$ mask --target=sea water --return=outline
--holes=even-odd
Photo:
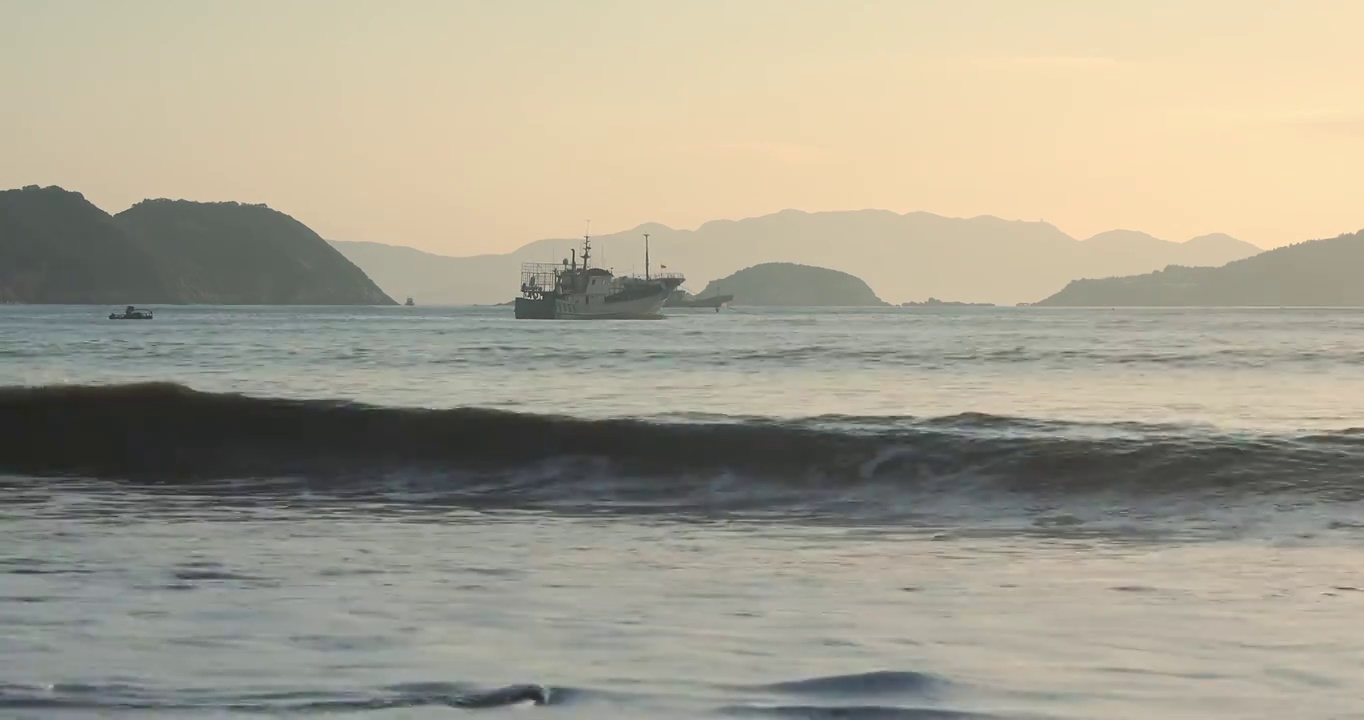
[[[1364,313],[1340,310],[1058,310],[1035,308],[678,311],[660,322],[516,322],[507,308],[158,308],[155,321],[108,321],[102,308],[9,306],[0,319],[0,716],[26,718],[343,716],[422,719],[524,712],[562,717],[718,718],[1364,718]]]

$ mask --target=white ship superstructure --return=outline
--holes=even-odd
[[[652,274],[649,269],[648,234],[645,234],[645,276],[616,276],[605,268],[590,267],[591,249],[590,235],[585,235],[580,264],[576,251],[572,257],[559,263],[522,263],[521,296],[515,299],[515,317],[526,319],[640,319],[661,317],[661,309],[673,290],[684,282],[684,277],[678,273]]]

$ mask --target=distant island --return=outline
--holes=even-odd
[[[858,307],[886,305],[863,280],[847,273],[830,269],[792,263],[780,262],[755,265],[736,272],[729,276],[709,283],[698,297],[732,295],[734,305],[755,306],[821,307]]]
[[[675,229],[654,222],[592,238],[597,257],[620,273],[643,272],[643,233],[650,233],[652,261],[683,273],[695,288],[738,269],[774,260],[822,267],[835,267],[864,280],[880,298],[901,302],[931,296],[963,298],[1000,305],[1035,301],[1077,278],[1129,275],[1154,271],[1170,265],[1217,266],[1261,252],[1257,246],[1220,234],[1203,235],[1177,243],[1134,230],[1112,230],[1080,240],[1043,221],[991,217],[951,218],[924,212],[869,210],[810,212],[790,210],[750,218],[713,220],[693,229]],[[562,237],[536,240],[508,253],[457,257],[375,242],[332,240],[333,244],[394,298],[411,295],[424,305],[459,305],[500,303],[517,287],[520,263],[558,261],[579,245],[581,238]]]
[[[920,302],[909,302],[901,303],[901,307],[996,307],[991,303],[977,303],[954,301],[944,301],[930,297],[928,300]]]
[[[1360,280],[1364,265],[1364,230],[1334,238],[1303,242],[1279,248],[1214,268],[1170,266],[1163,270],[1136,276],[1075,280],[1057,293],[1035,304],[1040,306],[1103,307],[1127,306],[1240,307],[1364,307],[1364,283]]]
[[[112,217],[79,194],[57,187],[28,187],[0,192],[0,302],[78,304],[234,304],[397,305],[365,273],[310,229],[293,218],[264,206],[228,202],[208,203],[160,199],[143,201]]]

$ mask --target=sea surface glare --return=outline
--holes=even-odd
[[[507,308],[158,308],[155,321],[108,322],[106,308],[3,306],[0,318],[0,718],[453,717],[665,718],[1040,719],[1364,719],[1364,313],[1352,310],[1046,310],[1041,308],[842,311],[681,311],[660,322],[516,322]]]

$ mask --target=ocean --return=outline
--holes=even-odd
[[[159,308],[154,321],[107,321],[109,308],[0,306],[0,718],[457,717],[665,718],[1042,719],[1364,718],[1364,314],[1357,310],[1093,310],[1020,308],[677,311],[661,322],[514,321],[509,308]]]

